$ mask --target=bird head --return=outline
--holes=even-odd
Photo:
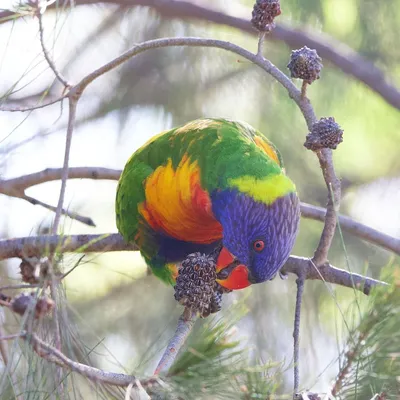
[[[223,287],[233,290],[244,288],[252,284],[263,282],[272,279],[286,261],[289,256],[294,244],[298,229],[300,216],[299,201],[295,192],[291,192],[276,199],[268,204],[261,201],[257,201],[250,195],[242,193],[234,189],[217,192],[213,199],[213,211],[223,228],[222,248],[217,259],[217,282]]]

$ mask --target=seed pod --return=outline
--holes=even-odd
[[[257,0],[253,8],[252,15],[251,23],[258,31],[263,32],[269,32],[274,26],[274,18],[281,14],[280,4],[280,0]]]
[[[301,79],[310,84],[314,81],[320,78],[320,72],[323,66],[321,58],[317,54],[316,50],[308,48],[306,45],[302,48],[297,50],[293,50],[291,53],[291,58],[289,63],[287,66],[291,73],[291,77]]]
[[[307,136],[304,145],[306,148],[314,151],[319,150],[325,148],[336,149],[338,145],[343,141],[343,131],[332,116],[327,118],[321,118],[318,122],[314,123],[311,132]]]
[[[35,257],[28,258],[23,258],[20,264],[20,270],[22,281],[32,284],[38,283],[44,280],[47,276],[49,269],[49,259],[46,257],[39,258]]]
[[[216,267],[213,259],[206,255],[198,253],[192,253],[181,264],[175,287],[175,299],[181,304],[190,309],[199,313],[201,317],[207,317],[211,312],[211,305],[214,298],[214,290],[216,286]]]
[[[36,299],[36,295],[34,292],[30,293],[23,292],[13,298],[10,302],[11,309],[16,313],[20,315],[24,315],[24,314],[29,307],[33,307],[35,311],[35,318],[40,318],[44,316],[52,310],[54,306],[54,302],[46,296],[42,296]]]

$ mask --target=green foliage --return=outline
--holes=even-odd
[[[344,360],[336,381],[341,388],[338,393],[338,398],[349,400],[360,400],[373,398],[376,394],[385,394],[385,399],[398,399],[400,392],[400,324],[399,318],[400,312],[400,265],[393,268],[387,268],[384,273],[382,279],[392,284],[388,287],[377,287],[371,295],[369,308],[363,313],[360,323],[351,335],[352,339],[344,353]]]
[[[282,369],[279,363],[262,363],[257,360],[252,360],[247,349],[240,346],[243,341],[235,337],[235,324],[246,315],[247,311],[243,305],[237,305],[223,318],[215,318],[205,321],[199,330],[192,336],[186,349],[170,369],[167,380],[168,386],[168,392],[179,398],[190,399],[204,399],[208,398],[219,399],[266,399],[280,387],[282,380]]]

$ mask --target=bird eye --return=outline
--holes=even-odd
[[[263,250],[265,246],[264,241],[260,240],[256,240],[253,244],[253,249],[258,252],[261,252]]]

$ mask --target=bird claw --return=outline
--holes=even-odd
[[[279,271],[279,275],[282,280],[287,280],[289,275],[285,273],[284,273],[281,271]]]
[[[269,280],[272,281],[274,278],[275,280],[276,275],[279,274],[279,277],[283,280],[287,280],[288,278],[288,274],[286,274],[281,271],[278,271],[280,272],[274,274]]]

